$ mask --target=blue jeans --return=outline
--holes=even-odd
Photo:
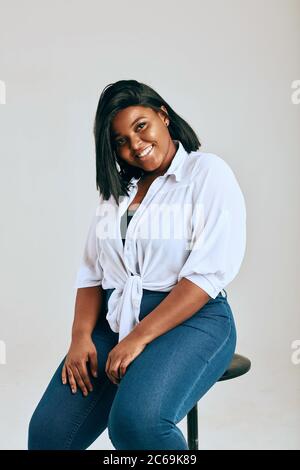
[[[198,311],[188,319],[149,343],[128,367],[119,385],[113,384],[106,375],[105,368],[108,353],[118,343],[118,334],[112,331],[106,319],[107,301],[113,290],[108,288],[104,293],[102,309],[92,335],[98,354],[98,379],[90,375],[94,390],[84,397],[80,389],[73,395],[68,384],[62,385],[61,372],[65,357],[59,365],[35,410],[30,420],[28,434],[28,449],[49,449],[82,450],[87,449],[106,428],[113,446],[118,450],[188,450],[186,439],[176,424],[182,420],[196,403],[215,383],[222,375],[230,364],[236,345],[236,329],[231,309],[228,303],[226,291],[220,293],[215,299],[211,299]],[[153,310],[169,293],[151,291],[144,289],[139,316],[141,320]]]

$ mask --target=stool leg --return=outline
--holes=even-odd
[[[187,416],[187,424],[188,444],[189,450],[198,450],[198,419],[197,402],[192,409],[189,412]]]

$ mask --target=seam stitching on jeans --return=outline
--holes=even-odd
[[[163,400],[160,401],[159,417],[160,423],[161,421],[161,412],[162,404]],[[177,351],[175,347],[174,349],[170,359],[172,363],[172,361],[173,357]],[[165,386],[167,378],[167,373],[164,379],[163,387],[165,390]],[[179,324],[178,326],[180,326]]]
[[[102,393],[92,401],[90,405],[87,409],[85,415],[84,413],[83,418],[80,423],[75,426],[72,430],[70,435],[67,439],[66,441],[65,450],[68,450],[72,443],[76,434],[81,426],[82,426],[92,410],[94,409],[96,405],[102,397],[104,392],[106,389],[107,385],[110,385],[108,381],[103,387],[102,389]]]
[[[232,324],[232,320],[231,316],[228,318],[229,322],[230,328],[227,336],[219,347],[206,363],[201,373],[197,378],[191,389],[189,389],[185,397],[182,402],[180,409],[182,409],[187,399],[194,389],[202,377],[203,374],[206,370],[208,365],[220,351],[228,342],[232,331],[233,326]],[[180,410],[177,411],[174,421],[177,421],[179,413]]]

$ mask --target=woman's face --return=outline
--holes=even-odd
[[[130,106],[119,111],[112,121],[111,129],[112,133],[112,143],[118,157],[131,165],[142,169],[150,174],[157,174],[164,173],[170,164],[177,150],[168,130],[169,118],[161,112],[155,112],[152,108],[148,108],[143,106]],[[165,111],[167,110],[163,105],[161,108]],[[144,150],[147,154],[141,154]]]

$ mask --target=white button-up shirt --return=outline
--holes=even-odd
[[[91,222],[85,244],[83,256],[77,275],[74,288],[98,286],[102,285],[103,289],[115,288],[108,301],[108,311],[106,317],[112,330],[119,333],[119,342],[138,324],[143,289],[169,292],[183,276],[205,291],[212,298],[216,298],[220,291],[230,283],[238,273],[244,256],[246,244],[246,209],[243,195],[234,173],[226,162],[219,156],[199,150],[187,153],[180,141],[174,140],[179,146],[167,171],[153,181],[140,205],[128,225],[125,242],[123,247],[121,228],[121,218],[133,200],[138,190],[138,178],[132,178],[129,196],[120,196],[118,206],[112,195],[106,202],[100,194],[95,214]]]

